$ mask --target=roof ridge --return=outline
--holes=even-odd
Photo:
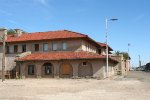
[[[63,29],[65,30],[59,30],[61,31],[65,31],[75,33],[80,35],[84,35],[84,36],[88,37],[88,35],[82,33],[69,30]]]
[[[84,36],[88,37],[88,35],[82,33],[69,30],[65,29],[61,29],[63,30],[58,30],[50,31],[38,32],[26,32],[30,34],[41,33],[54,32],[65,31],[75,33],[80,35],[84,35]]]

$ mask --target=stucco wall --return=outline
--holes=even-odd
[[[71,64],[73,70],[73,74],[72,72],[74,78],[77,78],[78,76],[79,64],[80,64],[84,61],[91,63],[93,71],[93,75],[92,76],[96,78],[102,79],[106,76],[103,75],[105,74],[104,69],[104,64],[103,60],[67,60],[63,61],[42,61],[38,62],[40,61],[36,62],[23,62],[21,66],[21,76],[22,78],[35,77],[39,78],[42,77],[42,72],[41,67],[42,67],[44,63],[50,63],[52,64],[54,69],[53,71],[54,73],[53,72],[54,76],[52,77],[59,77],[59,74],[60,70],[59,70],[62,63],[67,63]],[[29,76],[27,73],[27,69],[26,69],[29,64],[34,64],[36,67],[36,72],[34,76]]]
[[[32,53],[36,52],[34,50],[34,44],[39,44],[39,51],[37,52],[43,52],[43,43],[48,43],[49,47],[49,51],[52,51],[52,42],[48,41],[42,41],[42,42],[22,43],[19,44],[19,43],[8,44],[10,53],[8,54],[6,54],[6,66],[5,70],[10,70],[14,68],[16,64],[15,63],[14,61],[17,54],[21,54],[22,52],[22,45],[26,44],[26,49],[27,51],[31,51]],[[62,49],[61,50],[62,46],[62,42],[66,42],[67,44],[67,50],[65,51],[82,51],[82,40],[73,40],[75,41],[69,40],[66,40],[62,41],[52,41],[58,43],[58,51],[61,51]],[[0,47],[0,71],[2,68],[2,44]],[[18,45],[18,53],[14,53],[14,45]]]
[[[130,66],[130,60],[124,60],[123,55],[119,54],[121,55],[115,56],[114,57],[115,59],[119,61],[119,62],[115,67],[114,72],[115,70],[115,74],[117,74],[118,71],[120,71],[122,75],[126,75],[128,73]]]
[[[98,52],[98,51],[97,47],[93,45],[87,41],[84,41],[83,39],[82,44],[82,50],[85,51],[96,53]]]
[[[18,53],[22,53],[22,45],[26,44],[26,51],[31,51],[33,54],[35,52],[34,48],[34,44],[39,44],[39,51],[37,52],[43,52],[43,45],[44,43],[48,43],[48,51],[53,51],[52,48],[52,43],[57,43],[57,45],[58,49],[56,51],[64,51],[64,50],[62,50],[62,44],[64,41],[67,45],[67,50],[65,50],[66,51],[82,51],[82,40],[78,39],[74,40],[61,40],[47,41],[32,42],[20,43],[12,43],[14,44],[10,43],[6,45],[8,45],[10,50],[8,51],[12,51],[9,53],[13,54],[14,52],[14,45],[18,45]]]
[[[4,69],[9,70],[10,70],[14,68],[15,64],[14,60],[16,55],[14,54],[6,54],[6,68]],[[2,68],[2,61],[3,55],[2,50],[2,46],[0,46],[0,71]],[[13,67],[12,68],[12,66],[13,66]]]

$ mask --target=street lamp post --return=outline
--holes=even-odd
[[[119,19],[110,19],[108,20],[106,17],[106,23],[105,21],[106,27],[106,77],[108,77],[108,72],[109,60],[108,47],[108,21],[116,21]]]

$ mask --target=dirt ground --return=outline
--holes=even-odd
[[[0,100],[150,100],[150,73],[140,72],[129,72],[129,74],[125,77],[116,77],[116,76],[110,79],[101,80],[91,79],[28,79],[10,80],[6,80],[4,83],[0,82]]]

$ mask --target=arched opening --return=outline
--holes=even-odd
[[[83,62],[79,64],[78,71],[78,76],[81,77],[92,77],[93,73],[93,71],[92,64],[91,64],[88,62]]]
[[[68,63],[63,63],[60,67],[60,77],[63,78],[68,78],[72,77],[73,73],[73,71],[72,66]]]
[[[53,66],[51,63],[45,63],[44,65],[43,63],[42,70],[42,77],[53,77],[53,74],[54,73],[53,69],[54,71]]]

